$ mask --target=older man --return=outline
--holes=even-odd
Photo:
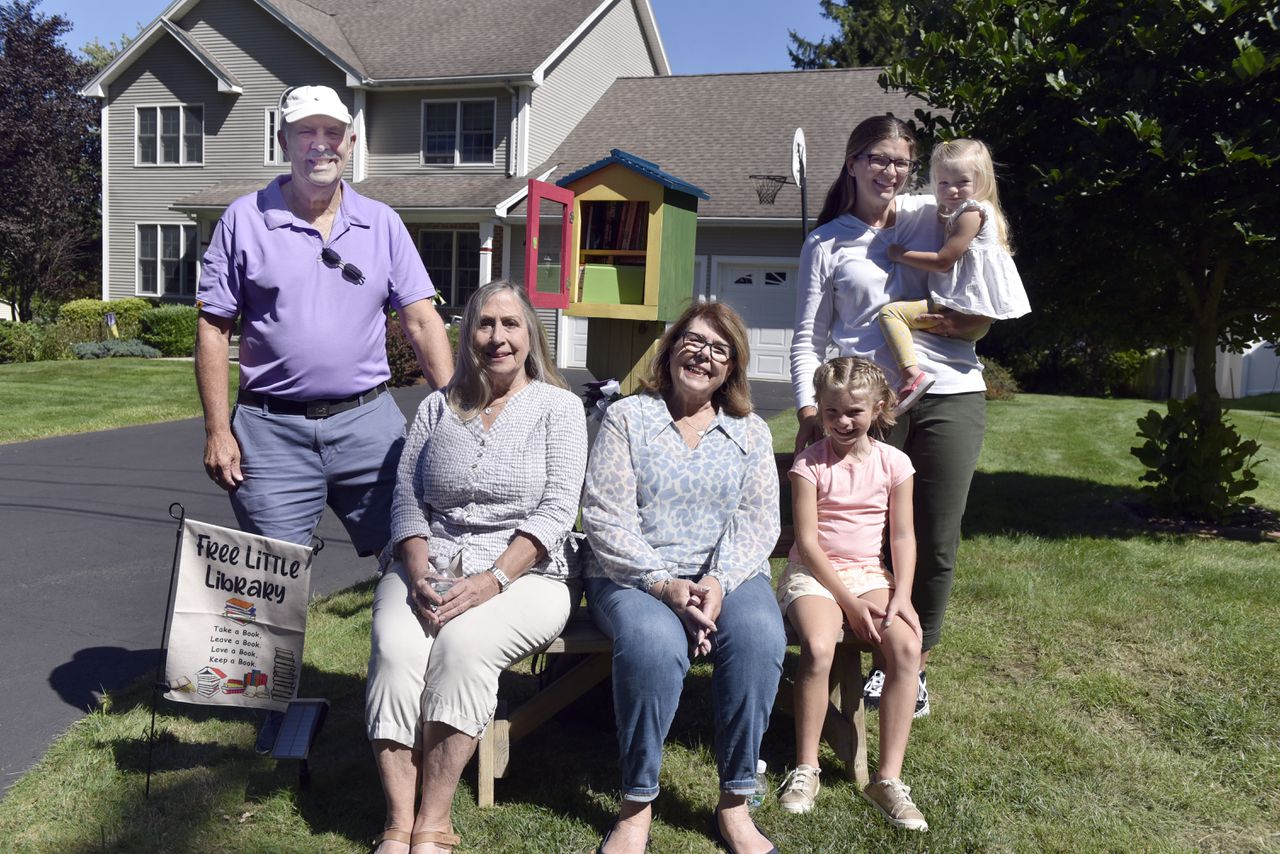
[[[297,543],[309,543],[326,503],[337,513],[360,555],[376,554],[389,539],[389,509],[406,422],[385,387],[390,375],[385,352],[385,306],[394,307],[429,381],[440,386],[451,378],[452,360],[444,328],[430,300],[435,291],[404,225],[390,207],[358,195],[341,177],[356,139],[347,108],[333,89],[319,85],[288,89],[280,99],[280,142],[291,169],[258,192],[233,201],[218,224],[204,258],[198,294],[196,378],[206,420],[205,468],[213,481],[228,492],[241,529]],[[227,389],[229,343],[237,316],[241,321],[239,392],[234,412],[229,411]]]

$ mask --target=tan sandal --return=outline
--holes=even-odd
[[[387,829],[374,839],[370,851],[375,853],[383,842],[396,842],[412,846],[412,836],[407,832],[394,829]]]
[[[412,835],[410,842],[411,847],[422,844],[430,843],[439,846],[447,846],[450,850],[460,843],[460,836],[455,834],[441,831],[423,831]]]

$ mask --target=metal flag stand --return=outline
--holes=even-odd
[[[164,677],[168,651],[167,644],[172,614],[172,604],[184,529],[185,509],[181,503],[175,502],[168,507],[169,517],[177,521],[175,541],[168,592],[165,604],[165,615],[158,662],[151,694],[151,720],[147,739],[148,743],[146,767],[145,798],[149,800],[154,748],[156,740],[156,720],[158,696],[161,692],[170,689]],[[323,721],[323,710],[317,715],[312,715],[310,734],[311,739]],[[300,775],[304,785],[307,778],[305,749],[300,757],[291,755],[285,758],[300,758],[303,764]],[[313,537],[312,552],[317,555],[325,546],[323,538]],[[308,700],[301,702],[309,707],[322,702],[327,709],[327,701]],[[307,748],[310,742],[308,737]]]
[[[149,800],[151,778],[153,766],[153,755],[155,740],[155,725],[159,690],[167,690],[167,684],[163,684],[167,655],[167,642],[171,612],[170,604],[172,600],[182,540],[185,509],[181,503],[175,502],[168,507],[169,516],[177,521],[174,552],[171,567],[169,587],[165,602],[165,616],[156,674],[153,681],[151,701],[151,718],[148,739],[145,797]]]

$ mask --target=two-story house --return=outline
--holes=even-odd
[[[772,206],[759,204],[749,174],[789,174],[792,133],[803,126],[808,139],[811,219],[841,164],[845,139],[854,123],[872,113],[910,114],[910,103],[876,85],[877,69],[671,77],[649,0],[176,0],[82,91],[103,102],[103,298],[141,296],[185,300],[194,298],[201,251],[225,205],[288,169],[275,142],[277,98],[288,85],[329,84],[348,102],[358,142],[346,176],[362,193],[394,207],[408,227],[451,314],[456,312],[479,283],[502,274],[523,281],[524,205],[528,177],[555,180],[620,148],[650,160],[711,194],[699,209],[694,294],[735,304],[752,326],[753,377],[785,379],[801,228],[799,191],[786,185]],[[586,323],[540,309],[562,366],[583,365]]]

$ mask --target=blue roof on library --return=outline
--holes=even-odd
[[[630,169],[662,185],[675,190],[693,195],[705,200],[711,198],[706,192],[694,185],[665,172],[656,164],[619,149],[610,150],[610,155],[558,180],[556,184],[563,187],[583,177],[612,164],[618,164]]]

